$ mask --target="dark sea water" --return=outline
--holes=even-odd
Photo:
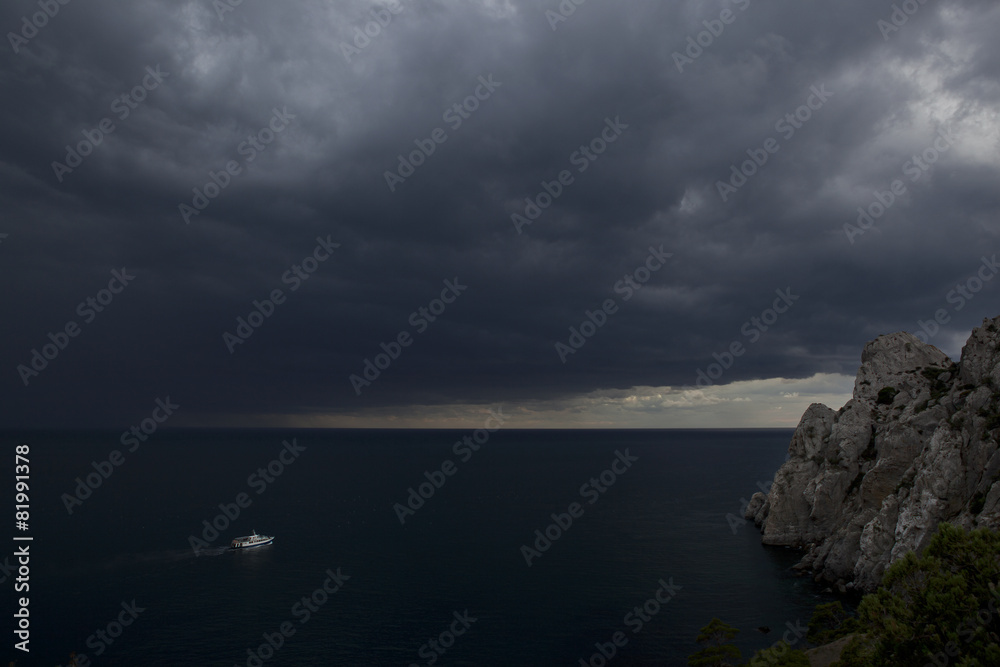
[[[30,444],[31,512],[29,532],[5,531],[30,536],[30,592],[14,594],[17,542],[0,547],[1,578],[7,606],[2,664],[16,658],[19,665],[67,665],[72,651],[96,665],[538,665],[603,665],[596,643],[610,651],[617,632],[620,645],[607,665],[685,665],[699,628],[715,615],[743,630],[737,640],[745,656],[777,640],[788,625],[808,621],[813,605],[830,600],[808,579],[791,574],[795,553],[762,547],[753,525],[732,525],[727,519],[784,461],[791,430],[713,431],[496,431],[479,451],[457,456],[452,444],[472,431],[162,431],[130,453],[113,432],[4,434],[3,476],[12,481],[15,443]],[[455,472],[402,525],[394,508],[448,459]],[[117,448],[124,458],[107,479],[69,514],[63,498]],[[579,503],[578,517],[528,566],[521,550],[573,503]],[[189,542],[243,492],[250,505],[197,555]],[[13,650],[14,599],[30,596],[31,655]],[[254,531],[277,536],[273,545],[239,553],[222,549],[232,538]],[[604,473],[603,493],[590,486],[619,456],[637,460],[614,465],[621,474]],[[278,476],[250,477],[270,464]],[[293,441],[303,449],[294,457],[282,443]],[[755,631],[758,625],[773,628],[767,637]],[[273,463],[284,449],[287,465]],[[264,635],[281,647],[272,652]],[[13,492],[5,495],[13,514]],[[632,610],[645,607],[643,621]]]

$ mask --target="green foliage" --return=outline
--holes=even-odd
[[[734,645],[730,643],[740,631],[717,618],[713,618],[709,623],[701,629],[696,641],[704,646],[701,650],[689,656],[688,665],[692,667],[725,667],[738,664],[742,656],[740,650]]]
[[[809,623],[806,638],[811,644],[818,645],[826,644],[853,633],[861,629],[857,619],[844,610],[840,601],[830,603],[817,606]]]
[[[784,641],[780,641],[770,647],[756,652],[747,665],[751,667],[810,667],[809,659],[802,650],[792,650],[790,645]]]
[[[921,369],[921,374],[927,379],[933,383],[937,381],[939,376],[949,369],[938,367],[926,367]]]
[[[986,529],[968,532],[948,524],[942,524],[920,558],[911,552],[888,568],[879,590],[864,597],[859,607],[859,620],[867,635],[856,635],[842,653],[840,667],[887,667],[899,665],[953,664],[960,665],[1000,665],[1000,590],[994,582],[1000,580],[1000,534]]]
[[[948,393],[949,388],[948,384],[940,380],[941,375],[952,370],[951,368],[930,367],[926,368],[921,371],[922,375],[930,382],[930,400],[934,400],[940,398]]]
[[[915,479],[915,475],[912,471],[908,474],[905,474],[903,478],[899,482],[892,493],[898,495],[901,489],[912,489]]]
[[[880,405],[888,405],[892,403],[894,398],[900,392],[896,388],[889,386],[891,387],[885,387],[879,391],[876,403]]]
[[[990,432],[1000,427],[1000,402],[998,402],[998,396],[995,392],[990,398],[989,402],[979,410],[979,415],[985,419],[983,437],[985,439],[989,437]]]
[[[974,495],[970,502],[970,512],[977,515],[982,511],[985,505],[986,494],[979,492]]]

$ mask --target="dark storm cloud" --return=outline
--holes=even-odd
[[[2,55],[0,129],[2,307],[5,425],[126,425],[139,421],[164,395],[181,404],[176,423],[242,422],[244,415],[335,414],[421,405],[561,400],[597,389],[694,384],[697,372],[736,341],[750,344],[721,382],[854,371],[864,341],[889,330],[912,330],[943,308],[949,320],[930,341],[944,348],[997,308],[993,282],[958,306],[949,293],[977,273],[996,236],[998,10],[988,2],[898,3],[916,11],[893,18],[893,3],[583,3],[562,21],[558,2],[241,3],[77,2],[66,4],[28,39],[38,3],[14,2],[0,10],[0,27],[15,34]],[[555,347],[609,298],[618,306],[594,337],[562,364]],[[359,397],[348,380],[404,331],[413,341]],[[285,298],[244,343],[227,346],[223,336],[277,288]],[[81,329],[26,387],[19,370],[71,320]],[[898,178],[906,191],[861,235],[844,229]],[[740,330],[788,288],[799,299],[757,340]],[[614,287],[661,247],[672,256],[632,298]],[[573,179],[530,225],[511,220],[554,184],[565,169]],[[910,178],[906,161],[932,147],[940,130],[953,139],[934,165]],[[99,312],[87,306],[123,267],[136,277]],[[323,242],[340,244],[296,290],[293,272]],[[768,160],[723,199],[718,184],[754,155]],[[446,290],[445,280],[466,284],[435,322],[418,313]],[[52,167],[89,136],[102,141],[70,171]],[[421,145],[435,149],[411,174],[399,164]],[[603,134],[614,139],[593,162],[578,151]]]

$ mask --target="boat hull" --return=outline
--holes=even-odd
[[[269,537],[264,540],[255,540],[251,543],[247,543],[236,540],[233,541],[230,547],[231,550],[240,550],[256,548],[272,544],[274,537]]]

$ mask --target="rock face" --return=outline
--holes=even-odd
[[[745,514],[761,528],[764,544],[802,548],[806,553],[797,567],[844,589],[874,590],[890,562],[925,546],[941,521],[968,527],[1000,528],[1000,320],[998,316],[973,331],[957,365],[938,349],[907,333],[886,334],[865,345],[851,400],[839,412],[817,403],[806,410],[790,442],[788,460],[777,472],[768,494],[755,493]]]

